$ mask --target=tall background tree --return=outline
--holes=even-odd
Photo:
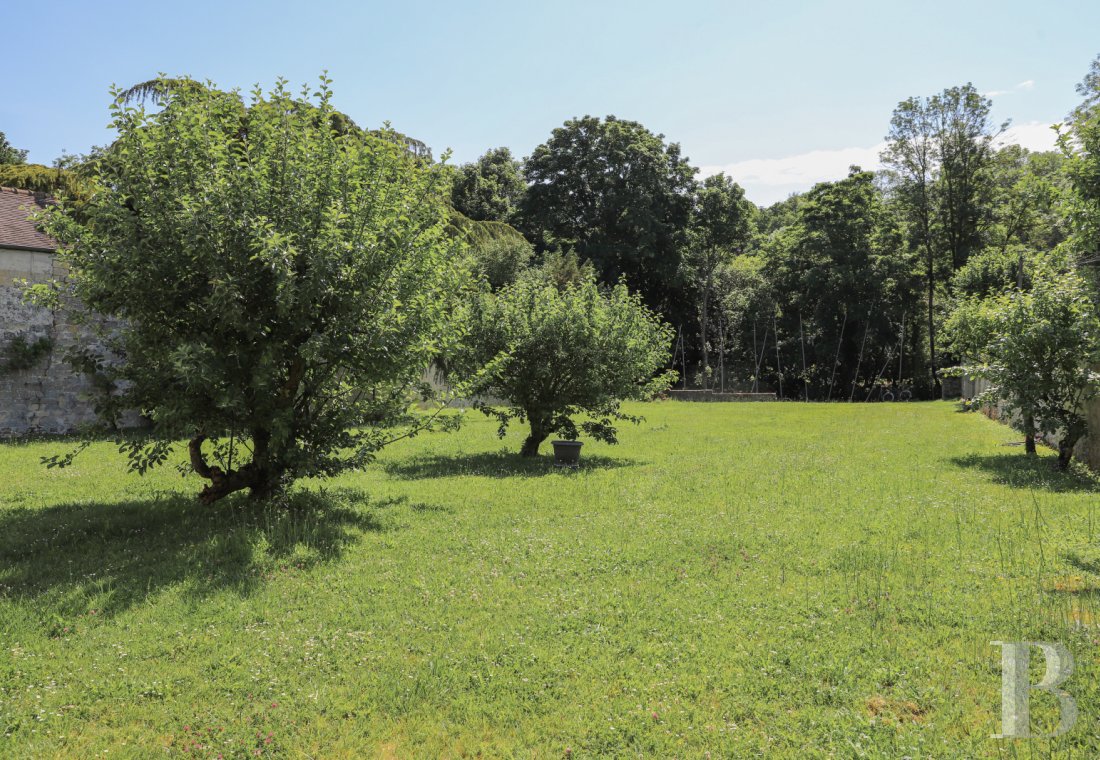
[[[936,308],[937,295],[954,270],[964,265],[972,252],[981,247],[982,226],[987,214],[992,188],[990,169],[995,151],[994,140],[1004,126],[997,127],[990,120],[991,101],[982,95],[970,84],[949,88],[928,98],[913,97],[899,103],[893,114],[882,159],[888,170],[888,186],[906,224],[912,244],[923,253],[926,296],[926,331],[930,378],[934,394],[938,393],[940,384],[936,346],[937,321],[943,316]]]
[[[756,209],[745,197],[743,189],[723,173],[705,178],[695,194],[688,245],[685,250],[684,261],[688,282],[694,293],[699,322],[699,341],[702,354],[702,373],[706,386],[712,383],[711,348],[713,338],[711,324],[715,305],[719,271],[735,257],[746,252],[752,240]],[[717,309],[719,341],[724,352],[727,325],[722,309]]]
[[[1069,190],[1066,200],[1066,209],[1071,225],[1072,237],[1069,244],[1078,263],[1089,266],[1091,274],[1100,262],[1100,55],[1092,63],[1088,74],[1076,89],[1083,100],[1070,116],[1061,131],[1059,144],[1065,156]]]
[[[508,148],[502,147],[489,150],[476,161],[463,165],[456,170],[452,188],[452,202],[455,209],[470,219],[480,221],[512,222],[517,208],[526,189],[526,184],[521,169],[521,163],[514,158]]]
[[[666,144],[662,135],[654,134],[639,123],[610,116],[603,119],[587,116],[570,120],[553,132],[549,140],[535,149],[523,166],[528,188],[519,208],[519,226],[540,251],[550,249],[574,250],[582,259],[591,260],[603,282],[613,283],[624,277],[631,289],[641,293],[647,303],[670,318],[682,320],[687,314],[680,265],[690,219],[695,169],[691,167],[676,143]]]
[[[864,399],[875,380],[885,376],[899,382],[895,358],[901,358],[904,322],[913,307],[915,295],[912,260],[893,217],[887,212],[872,173],[853,167],[847,179],[816,185],[800,202],[795,222],[765,248],[766,271],[776,302],[776,312],[771,318],[772,339],[780,349],[761,353],[761,362],[784,381],[787,395],[816,399]]]

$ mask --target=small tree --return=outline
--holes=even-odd
[[[104,336],[108,349],[125,360],[113,366],[125,407],[142,411],[153,423],[148,439],[124,441],[133,469],[142,471],[167,459],[176,439],[187,438],[190,467],[209,482],[200,497],[210,503],[242,488],[264,498],[297,477],[329,475],[365,464],[395,434],[393,424],[404,421],[412,434],[427,422],[403,415],[429,361],[454,340],[449,303],[469,282],[445,228],[447,213],[433,168],[394,133],[368,134],[334,111],[326,78],[312,96],[292,97],[282,83],[265,96],[257,89],[247,104],[236,91],[224,92],[184,79],[151,82],[160,109],[151,112],[117,98],[111,110],[118,139],[98,157],[94,192],[81,207],[58,206],[49,212],[46,229],[64,244],[59,254],[71,276],[61,285],[92,311],[113,319],[118,330]]]
[[[668,362],[672,332],[622,284],[609,289],[600,288],[590,267],[581,267],[576,280],[557,286],[550,273],[535,269],[497,293],[483,293],[473,300],[468,313],[470,336],[455,365],[473,376],[468,388],[475,394],[503,399],[507,406],[480,405],[484,412],[500,421],[499,434],[503,437],[511,420],[529,423],[530,432],[521,449],[522,456],[537,456],[540,444],[554,432],[574,441],[581,431],[605,443],[617,443],[615,421],[639,421],[620,411],[621,400],[647,398],[670,387],[673,372],[659,372]],[[580,415],[591,417],[578,425],[573,418]]]
[[[953,348],[971,362],[956,371],[991,381],[991,386],[979,401],[1001,401],[1008,411],[1017,413],[1025,420],[1033,419],[1037,431],[1059,435],[1058,468],[1065,469],[1072,458],[1074,446],[1087,431],[1084,405],[1097,394],[1099,377],[1093,368],[1100,359],[1100,324],[1085,281],[1073,272],[1059,272],[1047,264],[1039,264],[1034,272],[1032,291],[1013,290],[984,299],[964,299],[946,323]]]

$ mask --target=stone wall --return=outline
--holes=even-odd
[[[59,274],[54,256],[47,252],[0,249],[0,437],[33,433],[69,433],[94,420],[93,403],[90,398],[92,388],[87,376],[72,369],[64,358],[68,351],[88,344],[93,340],[88,330],[67,320],[64,314],[24,303],[19,280],[35,283],[57,278]],[[9,371],[2,367],[7,363],[7,349],[18,335],[31,342],[44,336],[51,341],[51,350],[28,369]]]

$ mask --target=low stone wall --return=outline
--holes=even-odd
[[[709,402],[754,401],[776,401],[775,393],[726,392],[703,390],[671,390],[668,395],[673,399],[686,401]]]
[[[44,282],[59,277],[54,256],[47,252],[0,249],[0,437],[34,433],[70,433],[95,419],[89,378],[71,368],[64,358],[71,349],[89,345],[93,339],[88,330],[65,319],[62,313],[25,304],[20,280],[30,283]],[[27,369],[6,370],[8,348],[12,341],[21,336],[30,343],[40,338],[48,338],[52,348]]]

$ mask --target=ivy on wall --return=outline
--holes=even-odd
[[[52,351],[53,347],[53,340],[47,336],[41,336],[31,339],[24,335],[16,335],[0,351],[0,375],[26,370],[31,368]]]

